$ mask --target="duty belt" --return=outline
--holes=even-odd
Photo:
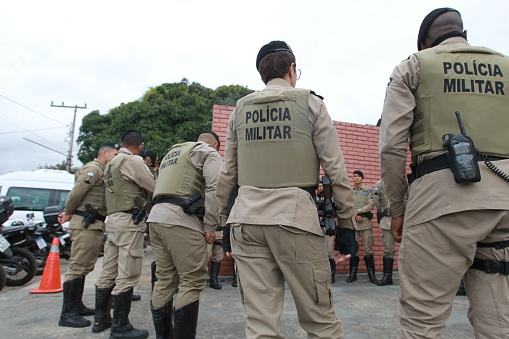
[[[448,157],[449,156],[445,153],[441,155],[431,159],[425,161],[418,166],[411,165],[415,180],[427,174],[443,169],[450,168],[451,166]],[[492,156],[487,156],[490,161],[504,160],[508,158]],[[477,161],[484,161],[481,157],[477,156]]]
[[[157,204],[164,203],[168,203],[179,206],[182,206],[182,204],[185,200],[186,199],[175,197],[160,197],[162,198],[158,198],[154,203],[154,205]]]
[[[474,263],[469,267],[472,268],[483,271],[489,274],[493,274],[497,273],[507,275],[509,275],[509,262],[505,261],[499,261],[489,260],[474,258]]]
[[[98,220],[104,222],[106,218],[107,217],[100,214],[97,214],[95,218],[95,220]],[[84,217],[85,217],[87,212],[83,211],[75,210],[74,214]]]

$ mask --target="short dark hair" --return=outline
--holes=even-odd
[[[261,59],[258,70],[262,78],[262,81],[266,84],[271,80],[277,78],[283,78],[288,72],[288,70],[292,63],[295,63],[295,57],[292,53],[285,51],[281,51],[268,54]]]
[[[136,130],[130,130],[126,132],[125,132],[123,136],[122,137],[122,142],[123,146],[130,147],[138,147],[138,146],[143,144],[143,138],[141,134],[141,133]]]

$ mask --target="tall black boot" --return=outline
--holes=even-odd
[[[112,322],[111,315],[111,310],[112,298],[111,293],[113,289],[113,286],[109,288],[98,288],[96,285],[95,308],[94,324],[92,328],[92,332],[99,333],[111,327]]]
[[[217,262],[211,261],[210,266],[210,287],[214,289],[218,290],[222,288],[222,284],[221,286],[218,281],[218,276],[220,268],[221,263]]]
[[[129,289],[131,290],[113,296],[113,317],[110,336],[110,339],[143,339],[147,338],[149,334],[148,331],[135,329],[130,322],[128,318],[130,312],[132,300],[133,288]]]
[[[78,304],[79,304],[82,279],[77,278],[72,280],[64,282],[63,287],[63,305],[61,314],[59,322],[59,326],[64,326],[77,328],[90,326],[91,322],[79,315]]]
[[[330,270],[331,284],[335,283],[336,265],[335,260],[329,258],[330,268]]]
[[[150,304],[154,326],[156,334],[156,339],[173,339],[173,326],[172,322],[173,314],[173,297],[166,304],[161,307],[157,308],[153,308],[152,301]]]
[[[199,299],[179,309],[175,309],[174,314],[174,339],[195,339],[198,318],[199,306]]]
[[[79,315],[82,316],[88,316],[93,315],[95,314],[95,310],[87,307],[83,304],[82,299],[83,294],[84,290],[85,281],[85,277],[84,276],[81,280],[80,293],[79,292],[78,307]]]
[[[358,256],[354,256],[350,258],[350,272],[349,276],[346,281],[346,282],[350,283],[356,281],[357,279],[357,274],[359,262],[360,260]]]
[[[379,283],[378,282],[377,278],[376,280],[375,271],[374,257],[371,253],[371,255],[368,255],[364,256],[364,261],[366,265],[367,269],[368,276],[371,283],[375,284]]]
[[[238,287],[237,276],[237,272],[235,266],[234,259],[232,258],[233,277],[232,283],[232,287]]]
[[[394,258],[384,257],[383,257],[383,278],[379,281],[378,282],[378,286],[382,286],[391,285],[393,284],[392,277]]]

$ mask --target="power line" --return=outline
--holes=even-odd
[[[23,105],[19,103],[14,100],[7,97],[1,94],[0,93],[0,97],[4,97],[3,98],[12,102],[32,112],[42,116],[46,118],[59,123],[63,125],[67,126],[67,124],[47,116],[34,110]]]
[[[31,132],[40,131],[56,129],[66,128],[64,127],[51,127],[53,128],[48,128],[32,130],[13,131],[9,132],[0,132],[0,135],[7,134],[13,134],[18,133]]]

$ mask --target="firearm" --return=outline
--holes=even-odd
[[[146,213],[146,209],[148,202],[148,201],[142,198],[139,198],[139,196],[135,196],[134,201],[137,206],[137,207],[132,215],[132,221],[133,219],[135,225],[138,225],[141,220],[145,217]],[[143,203],[140,203],[140,200],[143,200]]]
[[[84,222],[83,226],[86,230],[89,226],[89,224],[94,223],[98,214],[98,209],[93,207],[90,203],[87,202],[85,205],[86,210],[84,218]]]
[[[332,192],[331,181],[329,176],[322,176],[323,192],[324,197],[323,202],[318,205],[320,209],[321,204],[321,212],[319,209],[319,215],[321,218],[320,225],[325,228],[325,231],[328,236],[332,236],[336,234],[336,227],[335,216],[336,208],[334,203],[332,200]]]

